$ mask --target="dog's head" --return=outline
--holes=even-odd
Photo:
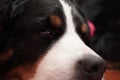
[[[100,57],[85,44],[87,44],[87,40],[89,37],[89,28],[87,24],[87,21],[84,15],[77,5],[77,3],[73,0],[18,0],[1,0],[0,3],[0,46],[0,74],[1,80],[35,80],[100,80],[103,74],[105,68],[105,64],[101,57]]]

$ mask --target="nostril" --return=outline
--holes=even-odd
[[[99,67],[96,65],[94,65],[90,67],[83,67],[83,69],[86,73],[91,74],[98,73],[99,71]]]
[[[94,65],[94,67],[93,65],[89,71],[88,69],[88,73],[95,73],[99,72],[99,68],[98,65]]]

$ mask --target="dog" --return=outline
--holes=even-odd
[[[91,38],[90,43],[91,48],[97,53],[101,56],[110,64],[114,66],[114,68],[118,68],[120,69],[120,44],[119,46],[120,40],[120,15],[119,17],[120,10],[119,12],[120,7],[119,5],[120,1],[116,0],[115,1],[113,0],[101,0],[101,3],[100,1],[99,6],[101,6],[101,10],[100,11],[92,21],[94,24],[96,29],[95,32],[94,36]]]
[[[0,80],[101,80],[102,77],[106,67],[106,65],[103,59],[99,56],[91,49],[87,46],[90,31],[87,18],[85,17],[84,12],[81,11],[82,6],[78,5],[77,1],[73,0],[0,0]]]

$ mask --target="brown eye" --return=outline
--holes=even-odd
[[[53,37],[53,35],[51,31],[41,31],[40,34],[42,37],[51,38]]]
[[[39,33],[43,34],[41,35],[49,35],[50,33],[50,31],[44,31]]]

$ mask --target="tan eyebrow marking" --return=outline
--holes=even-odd
[[[60,27],[62,25],[62,21],[60,17],[55,15],[51,16],[50,17],[50,21],[52,25],[56,27]]]
[[[81,29],[82,33],[86,33],[88,28],[86,23],[83,23]]]

